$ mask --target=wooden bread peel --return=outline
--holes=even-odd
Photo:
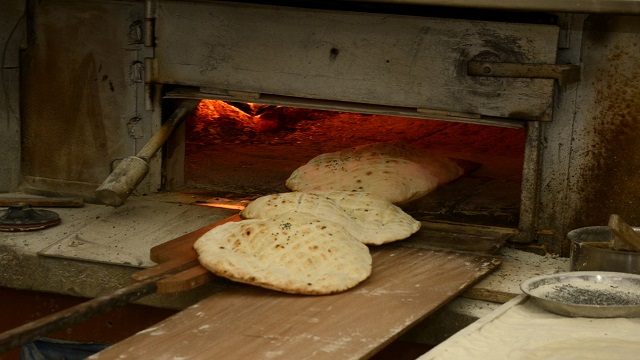
[[[611,214],[609,220],[608,227],[615,235],[610,241],[610,248],[614,250],[633,251],[640,251],[640,235],[617,214]]]
[[[371,248],[374,267],[370,277],[348,291],[330,295],[314,296],[289,294],[237,283],[204,299],[155,325],[152,331],[143,331],[100,352],[98,357],[103,360],[129,358],[136,359],[176,357],[187,358],[206,358],[216,354],[224,354],[224,359],[271,359],[275,353],[279,358],[296,359],[308,358],[321,359],[364,359],[369,358],[412,326],[454,298],[479,279],[500,265],[500,259],[493,256],[430,250],[393,244],[386,244]]]
[[[462,252],[438,251],[392,245],[372,248],[372,255],[376,266],[371,276],[352,291],[326,296],[293,296],[250,286],[238,286],[211,299],[207,298],[198,303],[198,309],[189,308],[166,320],[166,337],[149,331],[109,347],[100,357],[104,359],[120,359],[125,353],[141,351],[131,358],[153,358],[180,351],[201,353],[201,349],[207,348],[214,353],[248,352],[253,355],[267,351],[287,351],[302,355],[310,353],[324,354],[325,358],[364,358],[399,335],[406,328],[427,316],[497,267],[501,261],[493,256]],[[0,335],[0,352],[12,348],[153,293],[167,293],[190,290],[216,277],[200,265],[193,244],[198,238],[211,229],[228,222],[242,220],[238,214],[150,249],[151,259],[159,264],[131,275],[135,282],[129,286]],[[248,343],[244,327],[248,318],[256,328],[273,331],[275,335],[258,336]],[[343,336],[335,339],[342,331],[355,336],[348,347]],[[193,329],[209,329],[213,331],[203,336],[194,336]],[[341,352],[337,354],[324,352],[328,344]],[[313,335],[303,338],[287,336],[293,332]],[[300,321],[300,314],[305,314],[315,321]],[[152,340],[148,348],[146,340]],[[197,344],[192,341],[204,341]]]
[[[193,289],[210,281],[216,276],[199,264],[197,254],[193,248],[193,243],[202,235],[213,228],[229,222],[241,221],[239,213],[210,225],[177,238],[171,241],[164,243],[152,248],[150,252],[150,256],[151,260],[159,264],[132,274],[132,279],[136,281],[141,281],[164,274],[172,273],[173,274],[156,282],[157,288],[156,293],[172,293],[185,291]]]

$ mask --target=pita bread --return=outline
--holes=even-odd
[[[404,239],[408,237],[419,230],[421,224],[398,207],[385,200],[363,192],[330,192],[316,194],[312,193],[292,192],[263,196],[249,203],[240,214],[244,218],[271,218],[291,211],[311,214],[317,218],[333,222],[342,226],[353,236],[361,242],[368,245],[378,245]]]
[[[462,168],[449,159],[405,146],[386,143],[376,143],[319,155],[293,172],[286,182],[287,188],[294,191],[313,192],[343,191],[360,192],[368,192],[396,204],[403,204],[419,198],[434,190],[439,186],[447,183],[461,176],[464,172]]]
[[[352,288],[370,275],[372,267],[372,260],[367,246],[356,240],[341,226],[331,222],[319,219],[309,214],[290,212],[274,218],[245,220],[224,224],[213,229],[201,236],[194,244],[200,263],[208,270],[220,276],[236,281],[290,293],[316,295],[336,293]]]

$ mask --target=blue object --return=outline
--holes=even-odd
[[[74,342],[52,339],[38,339],[21,347],[21,360],[82,360],[110,346],[106,344],[90,343],[84,343]]]

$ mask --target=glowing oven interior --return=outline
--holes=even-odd
[[[202,194],[234,204],[267,194],[288,191],[284,185],[291,172],[317,155],[367,143],[382,142],[400,142],[454,159],[469,169],[463,177],[442,187],[404,208],[417,219],[518,228],[526,129],[503,127],[451,121],[441,121],[393,116],[331,111],[212,100],[202,100],[196,110],[185,119],[184,128],[178,137],[184,136],[184,141],[175,141],[178,147],[184,145],[183,165],[170,167],[180,169],[184,174],[168,174],[169,178],[184,179],[166,190]]]

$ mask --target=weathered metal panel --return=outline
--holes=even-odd
[[[636,135],[640,132],[640,61],[640,18],[636,16],[617,16],[589,15],[580,31],[582,35],[581,43],[573,44],[574,59],[579,57],[582,62],[582,81],[560,93],[560,108],[552,122],[543,124],[540,194],[540,210],[537,227],[540,241],[550,251],[568,255],[569,243],[565,234],[570,230],[583,226],[606,225],[610,214],[617,213],[634,226],[640,224],[640,152]]]
[[[0,0],[0,48],[2,52],[0,70],[0,192],[14,191],[18,187],[20,176],[20,157],[21,149],[20,131],[19,66],[19,58],[18,54],[20,47],[24,45],[26,19],[22,16],[25,10],[25,1]]]
[[[550,116],[554,80],[473,77],[467,75],[466,64],[471,59],[491,61],[555,64],[558,30],[557,26],[506,23],[348,12],[210,2],[158,1],[156,24],[156,82],[189,85],[216,89],[414,108],[444,110],[491,116],[544,120]]]
[[[144,82],[136,80],[135,65],[144,59],[144,46],[132,38],[131,29],[144,19],[144,4],[132,2],[96,1],[56,1],[38,3],[34,8],[32,23],[33,36],[24,57],[23,86],[23,169],[25,178],[38,179],[44,191],[51,187],[47,182],[63,184],[68,183],[68,192],[80,191],[75,183],[97,186],[108,176],[115,161],[137,153],[151,136],[153,129],[149,112],[144,110],[142,91]]]
[[[358,2],[390,4],[459,7],[464,8],[521,11],[569,12],[580,13],[608,13],[631,14],[640,14],[640,3],[636,0],[586,0],[582,1],[568,0],[520,0],[516,1],[494,0],[340,0],[341,3]]]

